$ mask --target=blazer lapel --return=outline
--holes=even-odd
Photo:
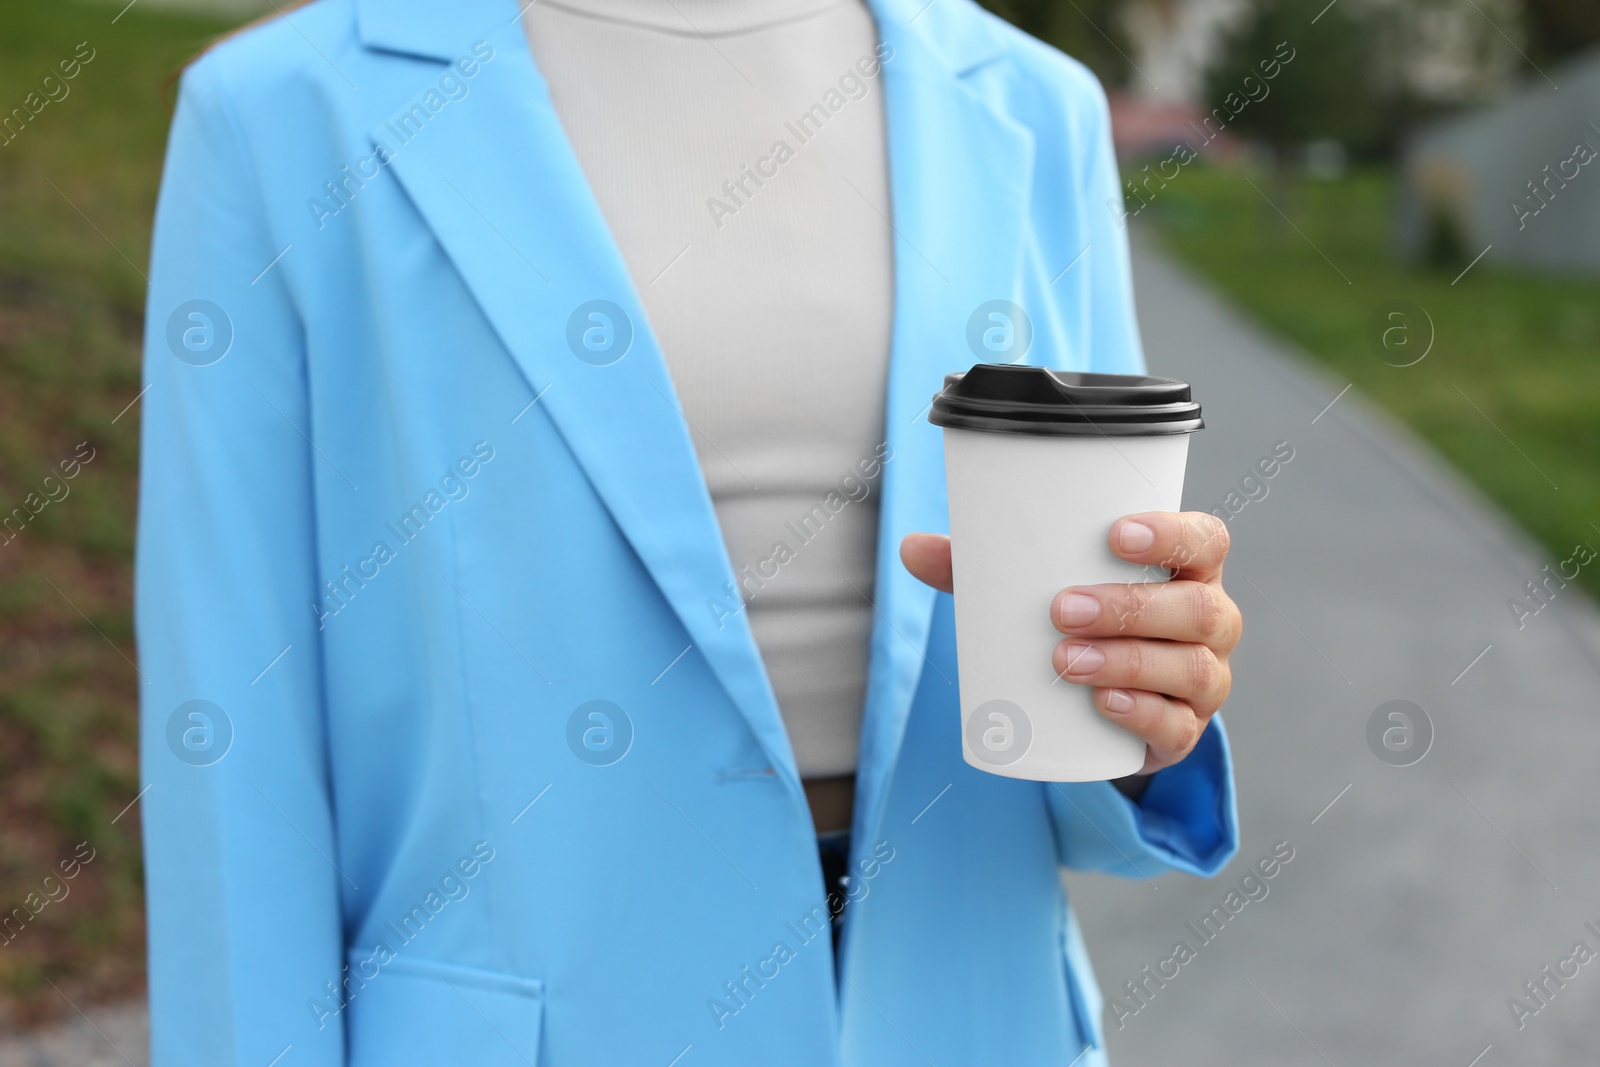
[[[710,602],[729,599],[734,575],[674,387],[618,249],[572,151],[529,51],[516,4],[510,0],[470,0],[468,7],[495,53],[471,78],[469,94],[420,122],[412,107],[440,76],[436,69],[418,78],[417,93],[371,131],[392,154],[389,164],[515,359],[539,405],[552,419],[651,575],[800,803],[804,802],[786,733],[744,612],[719,618]],[[362,0],[362,36],[370,47],[446,60],[467,54],[472,36],[441,13],[462,14],[440,0]],[[631,345],[580,359],[581,336],[591,325],[605,330],[608,320],[614,339],[631,325]],[[598,300],[621,310],[592,320],[584,307]]]
[[[1019,266],[1033,157],[1032,134],[982,101],[962,80],[962,75],[994,57],[1002,44],[976,15],[938,0],[873,0],[881,37],[894,51],[883,72],[895,240],[895,308],[886,423],[893,458],[885,467],[877,559],[876,607],[854,826],[856,847],[869,847],[880,833],[890,780],[917,685],[955,686],[954,664],[933,664],[924,657],[936,593],[906,572],[897,554],[901,538],[913,531],[948,532],[941,430],[925,421],[932,397],[946,375],[981,361],[966,343],[968,319],[982,302],[1019,297]]]
[[[531,56],[514,0],[465,0],[456,8],[434,0],[358,0],[363,40],[371,47],[445,61],[467,54],[475,25],[496,50],[472,81],[470,97],[442,109],[413,141],[394,143],[415,100],[409,99],[372,133],[395,153],[390,165],[451,258],[622,529],[799,802],[804,801],[788,739],[744,613],[719,622],[707,601],[725,597],[735,578],[673,385],[619,252],[572,151]],[[858,843],[875,841],[916,685],[955,685],[953,671],[924,658],[935,593],[906,573],[898,558],[898,542],[909,531],[947,531],[942,438],[924,416],[945,375],[979,360],[966,344],[967,319],[985,300],[1016,298],[1034,144],[1028,131],[983,101],[962,80],[1004,47],[982,16],[937,0],[871,0],[882,40],[895,51],[883,69],[895,258],[895,305],[885,426],[893,458],[885,467],[878,543],[875,612],[854,824]],[[566,341],[567,322],[581,304],[606,299],[625,313],[635,333],[627,354],[601,367],[576,358]],[[419,77],[419,95],[434,81]]]

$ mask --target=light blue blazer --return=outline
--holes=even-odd
[[[874,0],[882,42],[897,281],[871,659],[854,826],[854,882],[836,982],[815,841],[786,733],[744,614],[723,611],[733,575],[672,382],[624,265],[561,129],[510,0],[323,0],[217,46],[185,73],[156,220],[146,351],[137,597],[154,1051],[157,1067],[520,1067],[1099,1065],[1101,999],[1059,877],[1061,865],[1144,878],[1169,870],[1214,874],[1237,847],[1229,758],[1220,721],[1134,805],[1105,782],[1054,786],[985,775],[961,761],[951,599],[911,579],[896,558],[903,534],[947,529],[940,432],[925,417],[943,375],[976,361],[966,337],[972,309],[995,298],[1023,305],[1035,330],[1029,358],[1067,369],[1141,369],[1105,97],[1084,68],[961,0]],[[591,301],[610,301],[633,327],[620,359],[584,346]]]

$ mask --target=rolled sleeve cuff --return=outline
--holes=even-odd
[[[1238,850],[1238,829],[1231,756],[1221,716],[1213,718],[1193,751],[1181,763],[1155,773],[1138,801],[1128,799],[1109,782],[1052,784],[1048,790],[1057,819],[1062,861],[1068,868],[1101,870],[1130,877],[1146,877],[1172,869],[1208,878],[1222,869]]]
[[[1193,751],[1180,763],[1155,773],[1137,804],[1124,798],[1124,803],[1131,809],[1134,832],[1151,854],[1173,869],[1208,877],[1220,871],[1238,850],[1238,827],[1232,762],[1225,728],[1220,716],[1213,718]]]

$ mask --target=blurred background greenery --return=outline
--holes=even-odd
[[[0,533],[0,1030],[70,1011],[46,980],[79,1003],[129,995],[143,986],[143,923],[137,806],[117,819],[139,792],[135,716],[138,679],[131,621],[131,565],[136,489],[138,408],[119,415],[137,395],[150,225],[168,119],[162,84],[225,23],[221,20],[132,9],[111,26],[118,8],[6,0],[0,8],[0,107],[27,107],[28,93],[44,94],[42,80],[87,41],[94,56],[25,127],[5,126],[0,153],[0,510],[12,520]],[[44,880],[86,840],[95,854],[54,902]],[[71,481],[61,480],[60,461],[71,459],[85,441],[94,456]],[[31,517],[24,525],[12,515],[19,506]]]
[[[1165,246],[1222,292],[1409,424],[1561,561],[1581,542],[1600,544],[1600,187],[1579,203],[1561,181],[1538,189],[1568,213],[1553,223],[1577,228],[1592,251],[1584,264],[1545,249],[1528,249],[1515,266],[1501,261],[1520,236],[1510,198],[1540,204],[1522,180],[1543,178],[1539,165],[1569,156],[1575,138],[1600,149],[1600,2],[1578,0],[986,0],[990,7],[1090,65],[1110,92],[1130,214],[1153,225]],[[1425,309],[1426,320],[1405,323],[1413,352],[1432,339],[1426,359],[1407,367],[1407,352],[1375,352],[1369,327],[1376,311],[1398,300]],[[1512,153],[1502,136],[1508,121],[1543,148],[1512,164],[1514,179],[1474,166],[1474,154]],[[1442,160],[1450,195],[1433,199],[1427,182]],[[1294,55],[1270,79],[1262,71],[1284,43]],[[1440,155],[1431,133],[1451,124],[1455,145]],[[1566,86],[1570,112],[1556,108],[1554,75]],[[1600,593],[1600,568],[1588,568],[1578,580]],[[1199,158],[1185,165],[1176,145],[1190,146]],[[1500,251],[1475,260],[1492,238]]]
[[[1562,560],[1579,540],[1600,546],[1600,419],[1600,281],[1592,271],[1480,263],[1467,221],[1429,214],[1411,257],[1399,255],[1395,236],[1408,139],[1438,117],[1483,109],[1562,64],[1595,61],[1600,8],[1593,0],[1313,0],[988,0],[994,10],[1087,63],[1111,90],[1133,211],[1180,257],[1222,291],[1407,422]],[[51,983],[76,1002],[136,995],[143,979],[135,707],[138,684],[130,612],[144,270],[174,76],[186,59],[244,15],[157,7],[0,0],[0,108],[30,106],[46,76],[85,41],[94,53],[66,94],[0,133],[0,510],[25,507],[29,520],[0,534],[0,1026],[36,1023],[66,1008]],[[1366,336],[1372,310],[1397,298],[1428,308],[1438,333],[1428,359],[1400,369],[1376,356]],[[1217,106],[1229,106],[1227,132],[1172,179],[1148,180],[1173,153]],[[1259,103],[1223,105],[1283,40],[1296,54]],[[96,856],[70,884],[70,901],[45,902],[40,884],[85,841]],[[46,504],[45,478],[87,444],[93,453],[64,500]],[[1600,591],[1600,569],[1589,568],[1582,581]]]

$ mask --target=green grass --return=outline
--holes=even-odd
[[[163,82],[224,26],[213,21],[151,13],[137,5],[112,24],[121,7],[0,0],[0,116],[46,97],[44,81],[85,42],[94,57],[24,125],[0,135],[0,341],[0,517],[57,495],[24,526],[0,533],[0,917],[12,916],[14,926],[0,934],[0,1030],[72,1012],[60,993],[80,1003],[131,995],[143,986],[143,924],[137,805],[118,817],[139,792],[136,751],[136,681],[130,607],[139,407],[117,416],[136,397],[150,223],[169,117]],[[68,883],[45,882],[86,840],[95,857]],[[94,457],[70,482],[45,482],[83,441]],[[39,902],[62,883],[68,895],[39,908]],[[17,908],[38,913],[17,929]]]
[[[1600,549],[1600,280],[1499,269],[1493,250],[1455,282],[1466,262],[1437,269],[1408,267],[1391,254],[1392,180],[1386,172],[1361,171],[1329,183],[1300,178],[1285,192],[1260,175],[1195,167],[1158,192],[1141,216],[1156,219],[1166,246],[1270,328],[1292,340],[1414,429],[1543,544],[1556,560],[1565,560],[1579,541]],[[1414,366],[1395,367],[1378,358],[1367,339],[1368,321],[1380,304],[1406,299],[1424,308],[1436,331],[1432,350]],[[1580,580],[1592,592],[1600,592],[1600,564],[1589,564]],[[1263,192],[1293,221],[1285,224]]]

